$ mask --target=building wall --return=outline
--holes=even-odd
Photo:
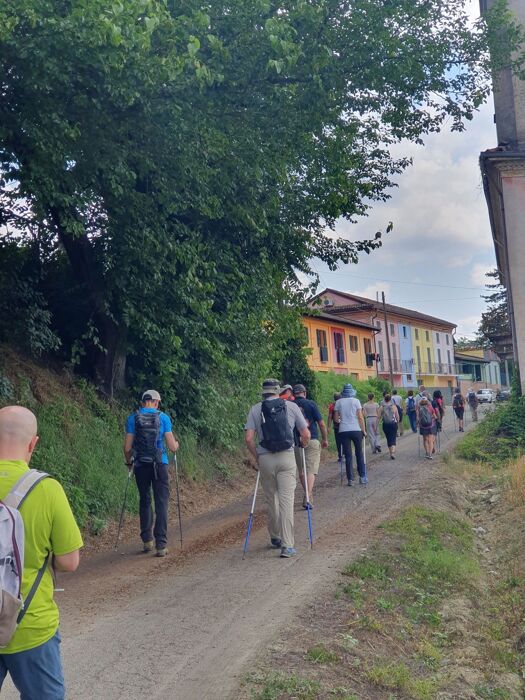
[[[417,384],[414,359],[414,353],[412,339],[412,326],[406,322],[398,322],[398,331],[402,376],[402,386],[408,388],[415,388]]]
[[[368,340],[373,353],[373,331],[340,323],[336,319],[332,321],[320,318],[305,316],[303,320],[303,324],[307,331],[308,337],[308,345],[312,352],[308,358],[308,365],[315,371],[330,371],[344,375],[351,376],[355,379],[364,380],[376,376],[375,364],[369,367],[366,362],[366,355],[365,340]],[[327,360],[321,359],[321,354],[317,341],[317,330],[325,333],[327,345]],[[342,346],[344,350],[344,361],[338,359],[336,346],[335,333],[342,335]],[[355,347],[357,337],[357,352],[350,349]],[[349,340],[352,335],[352,344]]]

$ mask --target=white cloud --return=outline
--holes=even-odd
[[[478,263],[474,265],[471,269],[470,275],[470,279],[473,284],[481,287],[485,286],[489,280],[487,279],[486,274],[491,268],[487,267],[487,265]]]
[[[460,319],[457,323],[457,329],[456,336],[465,336],[469,337],[474,336],[476,332],[479,325],[480,320],[480,316],[470,316]]]
[[[372,283],[363,288],[358,289],[354,287],[349,293],[368,298],[375,299],[378,294],[381,300],[381,293],[384,292],[386,297],[388,298],[391,292],[392,287],[390,283],[379,281]]]

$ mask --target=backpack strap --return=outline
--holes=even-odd
[[[8,507],[19,509],[29,494],[39,482],[50,475],[48,474],[34,469],[30,469],[24,473],[14,485],[6,496],[3,501]]]
[[[43,564],[39,570],[36,577],[26,598],[23,606],[18,615],[17,620],[17,625],[19,625],[24,617],[35,594],[39,586],[45,572],[47,568],[50,556],[49,551],[46,556]]]

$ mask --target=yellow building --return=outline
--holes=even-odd
[[[432,332],[432,328],[421,326],[412,326],[412,339],[414,350],[414,356],[416,375],[425,383],[434,386],[436,378],[434,368],[435,363]]]
[[[308,359],[309,366],[315,371],[333,372],[350,376],[357,380],[365,380],[376,376],[376,371],[374,358],[374,327],[361,321],[352,321],[325,313],[314,315],[303,315],[303,324],[307,333],[309,347],[312,351]]]

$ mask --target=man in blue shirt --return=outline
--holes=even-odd
[[[160,395],[156,390],[147,390],[142,396],[142,406],[137,412],[129,416],[126,422],[126,433],[124,447],[125,460],[129,470],[134,469],[137,486],[139,491],[140,532],[144,552],[152,552],[155,542],[156,556],[163,557],[167,554],[167,533],[169,490],[168,463],[168,449],[175,452],[180,445],[173,435],[171,419],[164,413],[159,411]],[[151,501],[152,489],[155,507],[155,524],[153,528],[153,515]]]
[[[319,471],[321,452],[321,448],[328,448],[328,438],[326,425],[316,403],[312,400],[306,399],[306,388],[301,384],[296,384],[293,388],[293,392],[295,399],[295,403],[301,410],[306,418],[307,424],[311,434],[311,438],[307,446],[304,450],[308,485],[308,491],[310,506],[313,504],[313,490],[316,476]],[[306,490],[304,482],[304,475],[301,451],[303,448],[296,447],[295,453],[297,466],[301,483],[305,491],[305,496],[303,499],[303,507],[307,509],[306,496]],[[319,441],[319,429],[321,433],[321,441]]]

